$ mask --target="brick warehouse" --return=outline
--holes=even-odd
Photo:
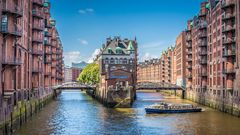
[[[114,37],[113,39],[111,38],[107,38],[106,44],[103,44],[102,49],[101,47],[100,52],[96,57],[94,61],[100,65],[100,80],[99,87],[96,91],[96,95],[98,99],[102,101],[105,104],[111,107],[118,105],[118,107],[129,107],[132,103],[135,97],[135,91],[134,87],[136,83],[136,79],[137,55],[137,40],[122,39],[119,37]],[[121,99],[121,101],[118,100]]]
[[[0,16],[1,20],[0,35],[0,71],[0,92],[2,96],[0,98],[0,114],[1,112],[0,123],[6,121],[9,116],[12,115],[14,109],[19,108],[19,103],[22,101],[28,101],[32,99],[42,99],[52,93],[52,87],[63,82],[63,51],[62,44],[55,26],[56,22],[55,20],[51,19],[50,10],[50,2],[46,0],[0,0]]]
[[[181,33],[176,42],[171,60],[172,65],[170,74],[172,83],[180,85],[186,88],[187,98],[196,102],[236,115],[240,116],[240,71],[239,66],[240,62],[239,58],[240,46],[239,48],[240,37],[239,33],[240,7],[240,0],[209,0],[209,1],[201,3],[198,15],[193,17],[193,19],[189,20],[187,24],[187,28],[185,32]],[[169,82],[169,78],[166,78],[166,69],[161,67],[166,63],[160,61],[165,58],[163,56],[159,59],[153,59],[138,64],[138,82],[144,82],[148,81],[153,82]],[[183,80],[179,82],[179,78]]]

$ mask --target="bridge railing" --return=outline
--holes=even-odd
[[[145,89],[143,88],[148,89],[179,89],[184,90],[183,88],[177,85],[169,83],[161,82],[158,83],[154,82],[141,82],[143,83],[139,83],[136,85],[136,89]]]

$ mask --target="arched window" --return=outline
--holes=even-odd
[[[132,57],[129,61],[130,64],[133,64],[133,60]]]
[[[112,49],[110,48],[108,48],[108,54],[112,54]]]
[[[110,60],[110,64],[114,64],[114,58],[111,58]]]
[[[122,54],[123,50],[122,52],[122,48],[118,47],[116,47],[116,54]]]
[[[115,64],[119,64],[119,62],[118,58],[115,58]]]
[[[124,63],[123,62],[123,59],[121,57],[119,63],[120,64]]]
[[[124,58],[123,63],[123,64],[127,64],[127,58]]]
[[[105,60],[105,64],[108,64],[109,63],[109,59],[107,57]]]

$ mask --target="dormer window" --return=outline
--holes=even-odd
[[[122,54],[123,52],[122,48],[118,47],[116,47],[116,54]]]
[[[108,54],[112,54],[112,52],[113,52],[111,48],[108,48]]]

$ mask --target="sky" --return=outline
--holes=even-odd
[[[200,3],[204,0],[51,0],[51,8],[52,18],[57,19],[57,27],[63,44],[64,52],[64,60],[66,65],[70,65],[73,62],[78,62],[82,61],[91,62],[91,61],[108,37],[120,36],[122,38],[134,39],[136,36],[139,47],[139,60],[142,61],[146,59],[160,57],[162,51],[175,44],[176,37],[184,30],[186,29],[187,20],[193,18],[193,16],[198,14],[200,7]]]

